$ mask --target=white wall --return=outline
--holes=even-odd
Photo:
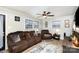
[[[28,29],[25,29],[25,19],[30,19],[31,20],[38,21],[38,20],[31,17],[29,17],[31,16],[25,13],[23,13],[19,11],[14,10],[5,8],[6,7],[0,7],[0,14],[6,15],[6,35],[11,32],[20,31],[24,31]],[[15,21],[14,18],[15,16],[19,16],[20,18],[20,22]],[[30,30],[30,29],[29,28],[29,30]],[[32,30],[33,30],[33,29],[32,28]]]
[[[60,36],[63,36],[64,35],[64,31],[68,37],[69,36],[72,34],[72,29],[73,25],[74,15],[67,15],[69,16],[64,16],[60,17],[56,18],[58,17],[50,19],[45,19],[41,21],[43,21],[43,25],[40,25],[44,27],[41,29],[50,29],[48,30],[52,33],[56,31],[52,28],[52,22],[55,21],[60,21],[61,22],[60,25]],[[70,21],[70,27],[69,28],[65,28],[65,22],[63,21],[68,20]],[[45,28],[45,21],[48,21],[48,28]],[[61,37],[62,39],[64,38],[62,37]]]
[[[5,40],[6,43],[5,44],[7,50],[7,35],[8,33],[20,30],[24,30],[24,27],[22,22],[24,21],[24,17],[22,16],[25,16],[20,14],[22,13],[16,13],[18,12],[14,11],[0,7],[0,14],[2,14],[6,16],[5,20],[6,18],[5,22],[6,20],[6,34],[5,32],[6,36],[6,42]],[[14,16],[20,16],[21,17],[21,21],[19,22],[15,22],[14,20]]]
[[[16,11],[14,11],[0,7],[0,14],[2,14],[6,16],[6,35],[11,32],[17,31],[18,30],[24,30],[23,23],[22,23],[24,19],[24,16],[27,16],[22,14],[23,13],[19,13]],[[17,16],[21,17],[21,21],[19,22],[14,21],[14,17]],[[21,29],[19,29],[19,28],[20,28]]]
[[[30,17],[30,16],[25,13],[23,13],[19,11],[14,10],[5,8],[4,7],[0,7],[0,14],[2,14],[6,16],[5,20],[6,18],[6,34],[5,32],[6,36],[6,39],[7,39],[7,35],[12,32],[19,31],[26,31],[28,29],[25,29],[25,23],[24,23],[26,18],[27,19],[36,20]],[[15,16],[19,16],[20,18],[20,22],[15,21],[14,18]],[[6,50],[7,48],[7,40],[6,40],[6,45],[5,43],[6,46]]]
[[[6,37],[8,33],[18,31],[26,31],[27,29],[25,29],[25,23],[24,23],[26,18],[27,19],[35,20],[35,21],[39,19],[34,19],[28,16],[31,16],[29,15],[28,15],[19,11],[14,10],[16,11],[9,9],[5,9],[7,8],[0,7],[0,14],[2,14],[6,15]],[[38,21],[40,21],[40,26],[39,30],[41,31],[41,29],[49,29],[52,34],[53,29],[52,31],[51,22],[54,20],[60,20],[61,22],[61,33],[62,33],[66,32],[67,34],[68,35],[72,33],[72,27],[73,15],[68,15],[70,16],[63,16],[58,18],[54,18],[45,20],[42,19]],[[64,29],[64,20],[65,20],[68,19],[71,21],[71,25],[70,28],[66,29],[65,27]],[[14,16],[19,16],[20,18],[20,22],[18,22],[14,21]],[[45,24],[44,26],[46,20],[47,22],[48,20],[48,28],[45,28]],[[33,29],[28,29],[30,30],[35,30]],[[7,48],[7,44],[6,45],[6,50]],[[7,40],[5,41],[7,42]]]

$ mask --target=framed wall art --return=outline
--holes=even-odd
[[[15,21],[20,21],[20,17],[19,16],[15,16]]]

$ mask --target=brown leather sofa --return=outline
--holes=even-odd
[[[8,50],[9,52],[16,53],[21,52],[34,45],[42,41],[40,35],[36,36],[34,33],[36,32],[32,31],[18,31],[16,32],[15,32],[8,34],[7,38]]]
[[[41,30],[41,39],[45,39],[44,40],[48,39],[52,39],[52,34],[48,32],[50,31],[48,30]]]

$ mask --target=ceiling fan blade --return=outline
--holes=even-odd
[[[47,14],[50,14],[52,12],[47,12]]]
[[[41,14],[36,14],[39,15],[43,15]]]
[[[36,16],[36,18],[41,18],[42,16],[43,15],[40,15]]]
[[[46,15],[49,16],[55,16],[53,15]]]

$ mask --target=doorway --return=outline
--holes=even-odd
[[[5,15],[0,14],[0,51],[5,49]]]

